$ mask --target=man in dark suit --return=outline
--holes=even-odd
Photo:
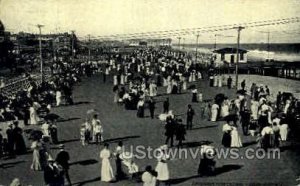
[[[166,139],[165,144],[168,144],[169,140],[171,140],[171,147],[173,147],[173,140],[175,132],[175,127],[174,120],[169,116],[166,121],[167,122],[165,126],[165,133]]]
[[[64,173],[65,176],[69,184],[70,185],[71,185],[71,181],[70,179],[68,169],[69,171],[69,163],[70,157],[68,152],[64,150],[64,145],[61,145],[60,148],[61,149],[59,153],[57,154],[56,158],[56,162],[60,165],[62,166]]]
[[[156,104],[155,100],[152,98],[151,98],[148,105],[149,106],[150,114],[151,118],[154,119],[155,104]]]
[[[176,140],[178,140],[178,148],[182,148],[183,147],[183,143],[182,143],[185,139],[186,131],[185,127],[182,122],[182,119],[178,119],[177,121],[176,132],[175,131],[176,135]]]
[[[192,129],[193,121],[193,117],[195,114],[194,110],[190,104],[188,105],[187,116],[187,129]]]

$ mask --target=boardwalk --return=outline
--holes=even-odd
[[[61,116],[64,120],[58,123],[59,133],[59,140],[64,143],[71,156],[71,164],[70,173],[72,181],[76,185],[139,185],[131,181],[126,180],[111,184],[105,184],[100,182],[100,170],[99,151],[103,146],[92,145],[84,147],[80,146],[79,141],[79,128],[84,119],[88,109],[95,108],[99,110],[99,117],[103,123],[104,131],[104,137],[111,145],[111,149],[115,148],[116,144],[119,140],[123,140],[125,146],[133,145],[134,146],[140,145],[149,146],[155,148],[161,145],[165,141],[163,124],[157,119],[152,120],[149,116],[148,110],[146,110],[146,118],[141,119],[136,117],[136,111],[126,111],[124,108],[113,103],[112,84],[102,84],[102,80],[100,76],[95,76],[91,78],[83,78],[82,83],[75,87],[74,95],[76,104],[72,106],[64,106],[54,109],[54,112]],[[299,148],[290,148],[290,143],[286,143],[281,155],[280,160],[254,159],[250,160],[240,159],[235,160],[231,159],[223,159],[217,160],[218,174],[214,177],[209,177],[201,178],[197,177],[197,170],[200,159],[192,159],[190,155],[184,160],[173,159],[169,163],[170,172],[172,180],[172,185],[186,185],[206,183],[281,183],[285,185],[295,184],[294,180],[300,172]],[[7,185],[13,178],[18,177],[26,184],[37,186],[43,185],[43,173],[30,171],[30,167],[32,155],[29,153],[14,159],[1,161],[0,174],[1,176],[0,185]],[[200,103],[193,104],[196,114],[194,129],[187,132],[185,147],[194,149],[198,148],[200,143],[204,141],[211,141],[215,147],[220,147],[222,134],[221,128],[223,121],[213,123],[200,118]],[[191,93],[177,95],[170,95],[170,109],[175,111],[175,114],[184,114],[187,106],[191,100]],[[225,88],[214,88],[208,87],[207,82],[203,80],[199,82],[199,89],[203,94],[205,99],[212,99],[217,93],[222,92],[230,97],[234,97],[233,90],[229,90]],[[251,147],[255,148],[255,138],[241,136],[245,147],[240,150],[240,154],[244,153],[246,149]],[[157,160],[144,159],[135,161],[142,170],[149,164],[155,167]],[[156,113],[162,112],[162,101],[167,96],[160,96],[156,98],[158,103]],[[57,150],[53,148],[53,154],[56,155]]]

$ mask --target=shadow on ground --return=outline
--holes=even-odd
[[[104,140],[104,143],[115,143],[121,141],[126,141],[130,139],[140,138],[141,137],[136,135],[134,136],[127,136],[123,137],[115,138]]]
[[[75,165],[80,165],[85,166],[94,164],[98,163],[98,161],[94,159],[89,159],[87,160],[82,160],[70,163],[70,166]]]

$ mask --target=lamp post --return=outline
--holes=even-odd
[[[43,73],[43,66],[42,51],[42,43],[41,39],[42,35],[41,28],[45,25],[42,25],[38,24],[37,26],[39,30],[39,46],[40,60],[40,66],[41,80],[42,84],[44,80]]]
[[[236,67],[235,71],[236,79],[236,88],[238,91],[238,77],[239,61],[239,55],[240,39],[240,34],[241,30],[245,28],[245,27],[240,26],[238,27],[234,27],[236,28],[238,32],[237,39],[237,43],[236,58],[236,63],[235,67]]]
[[[197,62],[198,55],[197,50],[198,52],[198,45],[199,33],[197,33],[196,38],[196,57],[195,61]]]
[[[177,37],[178,39],[178,45],[180,51],[180,43],[181,37]]]

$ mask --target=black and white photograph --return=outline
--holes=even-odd
[[[0,186],[201,186],[300,186],[300,0],[0,0]]]

